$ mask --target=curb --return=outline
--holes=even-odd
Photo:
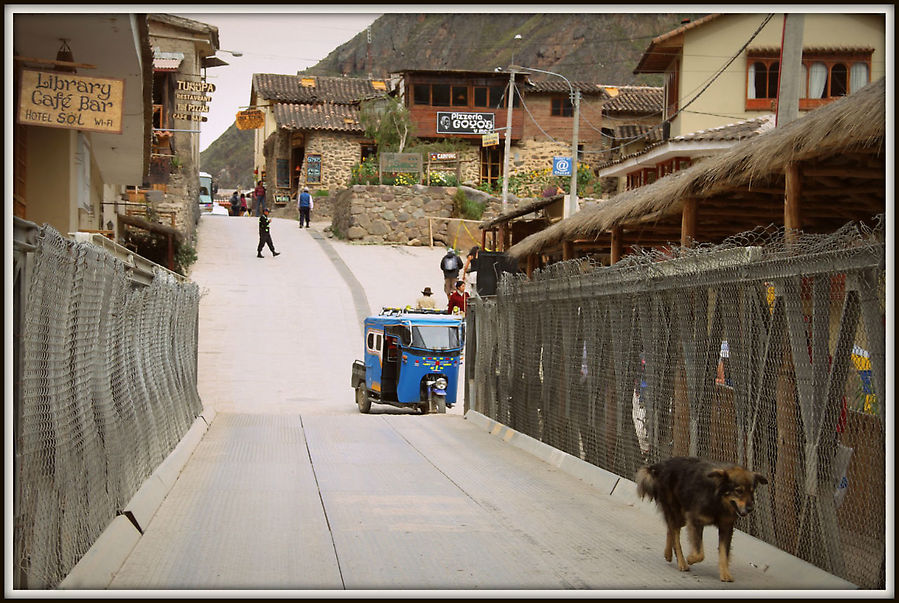
[[[597,488],[601,492],[652,515],[658,518],[658,512],[654,503],[639,498],[636,493],[636,483],[550,446],[532,437],[514,430],[474,410],[468,410],[464,416],[465,420],[510,444]],[[738,530],[734,530],[732,548],[738,550],[740,558],[767,574],[783,579],[802,573],[816,575],[820,581],[820,588],[837,590],[858,589],[857,585],[838,577],[757,538]],[[706,529],[703,535],[704,548],[708,551],[717,552],[718,538],[716,529]],[[660,520],[660,535],[664,533],[663,526]]]
[[[107,588],[138,542],[145,528],[150,522],[214,419],[216,414],[214,408],[206,407],[195,420],[192,425],[173,450],[145,481],[120,513],[112,521],[57,587],[60,591],[82,589],[101,590]]]

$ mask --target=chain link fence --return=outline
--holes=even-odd
[[[196,387],[196,362],[199,291],[195,283],[181,282],[165,270],[157,269],[145,285],[134,281],[122,260],[95,245],[68,240],[48,225],[35,230],[31,244],[15,245],[16,347],[14,529],[14,583],[17,588],[54,588],[68,573],[143,483],[179,442],[203,408]]]
[[[771,227],[744,233],[718,245],[639,251],[608,268],[580,259],[551,265],[528,280],[524,275],[505,275],[495,298],[473,299],[467,317],[467,399],[470,408],[552,446],[631,480],[641,464],[680,455],[695,455],[738,463],[767,475],[769,484],[758,489],[755,511],[737,528],[864,588],[883,588],[885,577],[885,231],[881,215],[873,228],[853,223],[830,235],[800,235]]]

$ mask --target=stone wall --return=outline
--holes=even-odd
[[[453,197],[458,189],[454,187],[367,185],[355,185],[331,195],[332,230],[338,237],[361,242],[416,244],[429,245],[429,217],[451,217],[453,210]],[[461,187],[470,199],[485,203],[484,219],[495,216],[501,205],[501,201],[482,192],[468,187]],[[447,222],[433,221],[434,238],[443,241],[447,236]]]
[[[306,184],[310,190],[327,189],[334,186],[346,186],[350,180],[353,166],[360,162],[362,137],[350,135],[345,133],[325,131],[315,131],[306,133],[305,155],[321,155],[321,183],[315,184]],[[304,162],[301,178],[303,184],[306,180],[306,166]]]

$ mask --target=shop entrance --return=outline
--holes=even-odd
[[[480,183],[489,183],[492,188],[499,184],[502,177],[503,151],[499,146],[494,146],[490,147],[482,147],[480,151]]]
[[[305,147],[293,147],[291,153],[291,188],[290,192],[291,196],[295,195],[302,187],[302,180],[303,173],[302,171],[305,153]]]

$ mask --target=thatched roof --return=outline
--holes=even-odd
[[[504,213],[492,219],[483,221],[479,226],[480,229],[485,230],[489,229],[497,225],[542,209],[564,198],[562,194],[536,200],[521,207]]]
[[[880,80],[870,84],[856,93],[810,112],[802,118],[741,143],[721,155],[703,160],[687,169],[662,178],[652,184],[622,193],[598,207],[584,210],[538,233],[531,235],[510,248],[508,252],[512,257],[520,258],[547,249],[567,240],[594,239],[615,226],[656,220],[681,213],[685,198],[708,198],[725,189],[748,188],[772,175],[782,175],[787,165],[791,162],[842,154],[861,149],[881,150],[885,129],[885,80]]]

